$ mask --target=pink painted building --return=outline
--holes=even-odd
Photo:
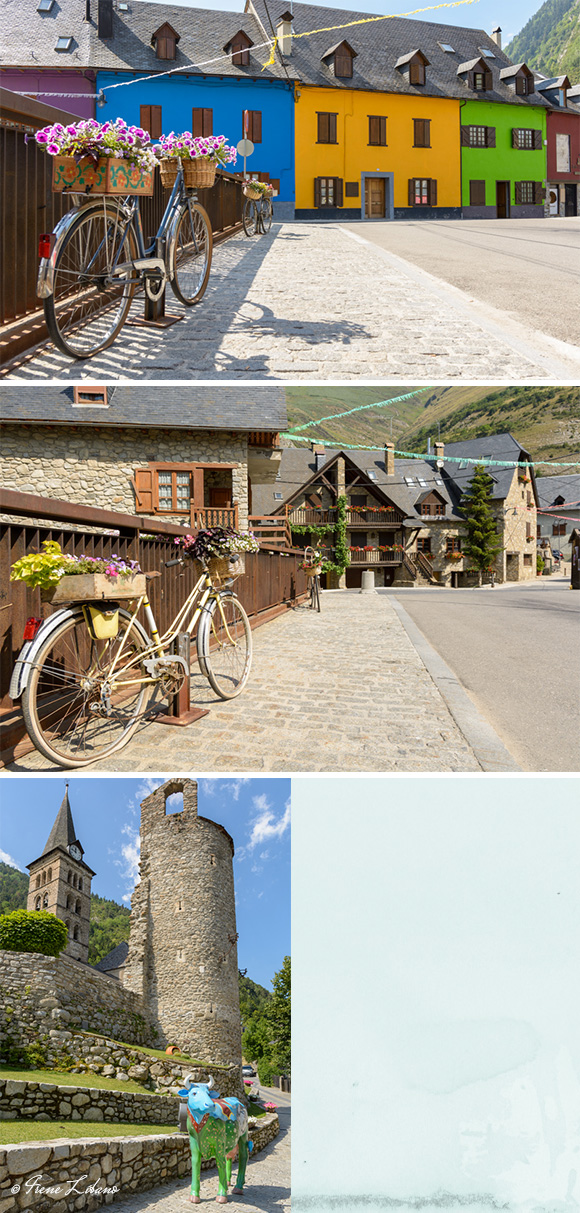
[[[66,71],[47,68],[40,69],[24,68],[3,68],[0,72],[0,83],[2,87],[15,93],[25,93],[43,103],[83,118],[95,117],[95,85],[96,73],[88,69],[81,71]],[[58,97],[57,93],[69,93],[74,95]]]
[[[90,56],[91,35],[99,16],[99,0],[32,0],[31,4],[18,0],[2,0],[3,34],[0,56],[0,82],[2,87],[14,93],[25,93],[43,104],[82,117],[95,117],[95,73]]]

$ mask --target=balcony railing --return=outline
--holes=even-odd
[[[260,543],[267,543],[269,547],[273,546],[281,550],[290,550],[292,546],[292,539],[290,527],[287,519],[283,515],[265,516],[250,515],[248,521],[249,527]]]
[[[231,507],[204,507],[202,508],[192,507],[191,514],[191,528],[197,530],[204,530],[211,527],[227,527],[238,528],[238,505]]]
[[[369,550],[350,551],[349,555],[351,564],[364,565],[370,564],[387,565],[399,565],[403,563],[403,552],[395,550],[384,550],[373,549]]]
[[[312,525],[317,526],[336,522],[337,518],[337,509],[331,509],[303,508],[299,508],[291,511],[288,516],[291,524],[300,525]]]
[[[346,514],[346,519],[347,525],[356,527],[357,526],[372,524],[376,526],[395,527],[400,527],[400,518],[395,510],[383,509],[376,509],[359,507],[355,509],[347,509]]]

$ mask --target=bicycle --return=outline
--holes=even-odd
[[[90,357],[112,344],[126,320],[137,285],[143,285],[149,300],[159,300],[168,281],[176,297],[187,307],[199,302],[205,291],[210,272],[213,242],[211,223],[194,190],[185,187],[180,167],[157,232],[150,245],[145,245],[138,196],[119,199],[109,195],[78,202],[61,219],[50,237],[42,236],[39,244],[40,262],[36,293],[43,301],[46,323],[53,342],[64,353],[75,358]],[[73,192],[73,199],[81,198]]]
[[[273,210],[271,199],[267,197],[262,197],[258,200],[247,198],[244,203],[242,219],[245,234],[250,237],[256,234],[267,234],[270,230],[272,222]]]
[[[308,604],[310,608],[316,610],[320,613],[321,609],[320,598],[320,552],[312,547],[307,546],[304,553],[304,560],[303,567],[308,579]]]
[[[81,602],[62,607],[44,622],[32,640],[26,642],[16,662],[10,690],[13,698],[21,697],[24,720],[30,738],[41,754],[61,766],[86,766],[124,748],[145,714],[155,686],[169,698],[177,693],[190,672],[186,659],[170,651],[179,633],[193,634],[197,624],[196,643],[199,667],[218,697],[229,700],[240,694],[248,681],[253,653],[249,619],[232,586],[233,578],[225,577],[225,585],[215,584],[209,564],[200,561],[202,573],[165,633],[160,636],[147,593],[132,601],[129,610],[110,602]],[[116,632],[99,640],[96,633],[95,609],[102,614],[117,613]],[[166,567],[185,563],[181,557],[164,562]],[[142,607],[149,630],[136,618]],[[158,571],[146,574],[147,578],[161,576]]]

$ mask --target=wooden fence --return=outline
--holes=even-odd
[[[24,625],[30,616],[39,617],[53,608],[41,605],[39,590],[31,590],[21,582],[10,582],[10,569],[13,562],[30,552],[38,552],[44,539],[56,540],[67,554],[107,558],[114,554],[139,561],[144,571],[160,570],[161,576],[150,581],[148,591],[155,615],[162,634],[196,581],[193,564],[164,568],[164,562],[175,557],[175,538],[184,533],[183,528],[167,521],[121,514],[0,489],[0,722],[3,726],[3,750],[15,745],[24,732],[19,706],[12,703],[7,692],[15,660],[22,645]],[[246,555],[246,573],[236,581],[236,589],[254,627],[276,616],[303,599],[306,591],[306,577],[300,566],[303,554],[296,549],[285,551],[265,545],[258,553]]]
[[[52,231],[60,218],[70,208],[71,199],[63,194],[53,194],[51,187],[52,160],[34,140],[35,131],[50,123],[74,121],[74,115],[0,88],[0,145],[3,167],[0,200],[0,346],[3,362],[44,340],[48,336],[40,300],[36,296],[39,235]],[[208,212],[215,238],[222,239],[241,227],[243,198],[240,180],[219,170],[214,188],[199,191],[199,199]],[[141,199],[140,204],[145,237],[152,237],[158,228],[168,197],[156,172],[153,197]]]

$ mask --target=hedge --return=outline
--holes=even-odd
[[[65,923],[54,915],[46,911],[30,912],[21,909],[0,916],[0,948],[17,952],[32,952],[57,957],[67,944],[68,932]]]

